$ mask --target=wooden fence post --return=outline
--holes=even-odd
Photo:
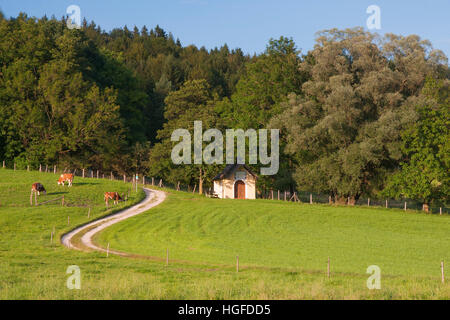
[[[126,176],[124,173],[123,178],[123,182],[126,183]]]
[[[280,190],[277,191],[277,196],[279,197],[277,197],[279,201],[280,199]]]
[[[310,204],[313,204],[312,192],[311,194],[310,192]]]
[[[177,187],[177,191],[181,190],[180,189],[180,183],[178,180]]]
[[[143,175],[142,182],[143,185],[145,185],[145,175]]]
[[[48,165],[46,164],[45,171],[47,174],[48,170]]]
[[[110,180],[113,180],[113,174],[111,170],[110,176]]]
[[[368,198],[368,200],[367,205],[370,206],[370,198]]]
[[[54,165],[54,174],[56,174],[56,165]]]
[[[85,178],[85,170],[83,167],[82,172],[82,178]]]
[[[27,171],[31,171],[29,169],[31,168],[29,167],[31,166],[27,165]]]
[[[154,177],[152,177],[152,186],[154,186]]]
[[[284,201],[286,201],[287,197],[286,191],[284,191]]]
[[[97,169],[96,174],[97,179],[99,179],[99,169],[98,171]]]
[[[408,210],[407,209],[407,203],[405,200],[404,205],[404,211]]]
[[[386,208],[388,208],[388,200],[386,198]]]
[[[442,215],[442,207],[440,207],[440,215]]]
[[[40,163],[39,168],[39,172],[42,172],[42,167]]]
[[[271,199],[274,200],[273,188],[271,191]]]
[[[5,160],[3,160],[3,168],[5,168]]]
[[[16,171],[16,163],[14,163],[14,171]]]

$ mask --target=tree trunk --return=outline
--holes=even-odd
[[[348,205],[350,205],[354,206],[356,203],[356,198],[355,196],[352,196],[348,197]]]
[[[202,171],[202,167],[200,167],[199,176],[199,194],[202,194],[203,192],[203,182]]]
[[[341,196],[336,195],[335,198],[335,204],[339,205],[343,205],[347,204],[347,197]]]

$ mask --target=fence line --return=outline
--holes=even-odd
[[[179,181],[174,184],[165,181],[159,177],[148,177],[136,173],[132,175],[120,174],[109,171],[103,172],[97,169],[87,168],[67,170],[67,166],[62,172],[55,164],[52,169],[54,174],[65,173],[71,173],[75,176],[94,179],[106,179],[114,181],[121,181],[132,184],[132,188],[137,187],[137,184],[157,186],[163,188],[165,188],[192,193],[198,190],[197,185],[181,184]],[[292,191],[268,189],[264,190],[257,190],[257,198],[293,202],[316,204],[333,204],[332,199],[330,195],[312,192],[294,190]],[[360,197],[351,205],[371,207],[375,207],[394,208],[406,210],[423,210],[423,204],[419,201],[411,199],[376,199],[368,197]],[[450,208],[444,204],[440,204],[429,208],[429,213],[450,214]],[[212,187],[208,185],[203,187],[203,194],[207,196],[212,196],[213,192]],[[20,168],[14,163],[11,169],[17,170],[21,169],[31,171],[35,168],[28,165],[24,168]],[[43,165],[36,166],[36,171],[43,172]],[[2,168],[9,168],[7,162],[3,159]],[[51,172],[50,167],[45,163],[45,172]],[[342,203],[349,205],[351,199],[348,199],[347,203]],[[136,180],[136,175],[143,178]]]
[[[390,198],[386,199],[376,199],[368,197],[361,197],[356,200],[354,204],[350,204],[349,200],[341,204],[344,205],[374,207],[394,208],[406,210],[423,210],[423,205],[420,201],[412,199],[394,199]],[[289,191],[284,191],[287,200],[289,201],[314,204],[312,203],[321,204],[335,204],[330,195],[311,192],[294,190],[293,192]],[[429,208],[429,213],[437,213],[441,214],[445,213],[450,214],[450,208],[443,204],[438,204]],[[268,199],[272,200],[272,191],[264,190],[256,197],[260,199]]]
[[[269,190],[258,190],[257,195],[257,199],[263,199],[284,201],[314,204],[334,204],[330,195],[312,192],[293,190],[295,191]],[[379,199],[368,197],[360,197],[355,202],[353,206],[386,208],[386,203],[388,208],[394,208],[406,210],[423,210],[422,203],[419,201],[411,199]],[[195,184],[191,185],[178,182],[173,184],[165,181],[163,187],[177,191],[183,191],[191,193],[195,189]],[[450,208],[444,205],[433,206],[429,208],[429,213],[450,214]],[[157,182],[164,181],[158,177],[153,177],[151,178],[146,178],[147,183],[152,182],[152,186],[159,186]],[[213,189],[209,186],[204,187],[203,195],[210,196],[213,194]]]

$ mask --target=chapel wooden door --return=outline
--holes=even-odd
[[[239,180],[235,182],[234,191],[235,189],[235,199],[245,199],[245,184],[243,181]]]

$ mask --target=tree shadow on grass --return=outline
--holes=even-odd
[[[89,185],[97,185],[101,183],[98,182],[76,182],[78,183],[73,183],[72,186],[76,186]],[[67,185],[66,186],[67,188]]]
[[[48,195],[54,195],[67,194],[68,192],[69,191],[66,191],[62,192],[52,192],[45,194]]]

